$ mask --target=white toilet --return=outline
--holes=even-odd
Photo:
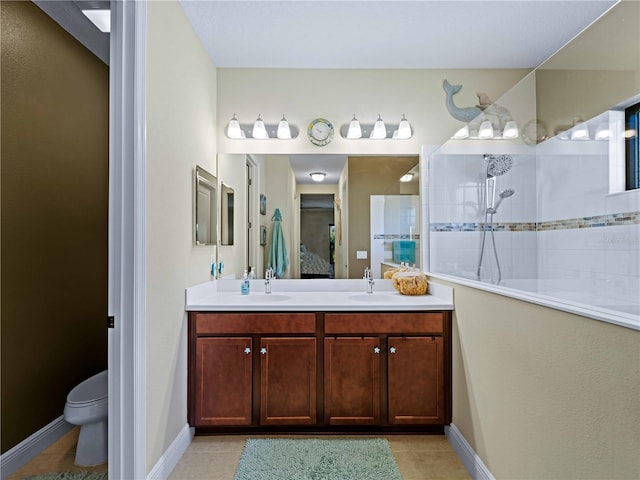
[[[75,464],[79,466],[92,466],[107,462],[107,443],[108,381],[108,373],[106,370],[91,377],[74,387],[68,395],[64,410],[64,417],[66,421],[72,424],[81,426],[76,451]]]

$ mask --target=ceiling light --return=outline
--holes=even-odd
[[[346,138],[351,139],[358,139],[362,137],[362,130],[359,122],[354,114],[352,119],[349,125]]]
[[[400,182],[406,183],[411,181],[413,178],[413,173],[407,173],[400,178]]]
[[[238,139],[243,138],[243,133],[241,128],[239,122],[236,117],[236,114],[234,114],[228,125],[227,134],[228,138],[234,139]]]
[[[269,137],[264,123],[259,114],[253,126],[252,135],[253,139],[268,139]]]
[[[277,133],[277,138],[282,139],[290,139],[292,138],[290,126],[283,113],[283,116],[279,123]]]
[[[493,138],[494,134],[493,126],[489,120],[484,120],[481,124],[478,133],[478,138],[483,139],[488,139]]]
[[[503,139],[515,139],[517,138],[519,134],[518,127],[516,122],[512,120],[506,122],[503,132]]]
[[[110,19],[111,15],[109,9],[94,9],[92,10],[82,10],[82,12],[101,32],[106,33],[110,33]]]
[[[466,125],[465,126],[458,130],[452,137],[454,139],[465,139],[469,137],[469,127],[470,126]]]
[[[407,139],[411,138],[412,134],[411,127],[409,123],[404,114],[403,114],[402,118],[398,126],[397,133],[397,139]]]
[[[379,113],[370,136],[371,139],[383,139],[387,137],[386,127]]]
[[[322,182],[324,179],[326,175],[326,173],[320,172],[312,172],[314,173],[310,173],[310,175],[313,181],[316,182]]]

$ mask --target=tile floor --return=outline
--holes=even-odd
[[[107,463],[94,467],[79,467],[74,464],[75,454],[75,448],[79,432],[79,427],[75,427],[56,442],[6,479],[9,480],[19,480],[27,476],[46,473],[57,472],[67,472],[83,470],[107,472]]]
[[[440,479],[455,480],[471,478],[461,461],[444,436],[436,435],[394,435],[386,437],[399,467],[403,480],[417,480]],[[170,480],[232,480],[247,436],[196,436],[168,479]],[[251,436],[251,438],[264,438],[269,436]],[[366,438],[361,436],[349,438]],[[324,435],[320,438],[330,438]],[[296,438],[294,435],[287,438]]]
[[[454,480],[471,478],[455,452],[444,436],[436,435],[392,435],[387,437],[404,480],[420,480],[441,479]],[[247,436],[196,436],[170,476],[168,480],[232,480]],[[79,428],[75,428],[9,477],[8,480],[19,480],[26,476],[51,472],[86,470],[107,471],[107,464],[91,467],[78,467],[73,464]],[[264,438],[268,436],[251,436],[251,438]],[[360,436],[352,438],[365,438]]]

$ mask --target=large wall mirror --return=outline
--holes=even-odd
[[[217,241],[217,178],[200,166],[196,166],[194,192],[195,190],[194,215],[194,241],[196,245],[215,245]]]
[[[228,185],[223,182],[221,185],[221,245],[234,245],[234,190]]]

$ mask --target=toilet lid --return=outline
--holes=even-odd
[[[108,371],[105,370],[91,377],[74,387],[68,395],[67,400],[68,403],[83,403],[94,402],[106,398],[108,393]]]

